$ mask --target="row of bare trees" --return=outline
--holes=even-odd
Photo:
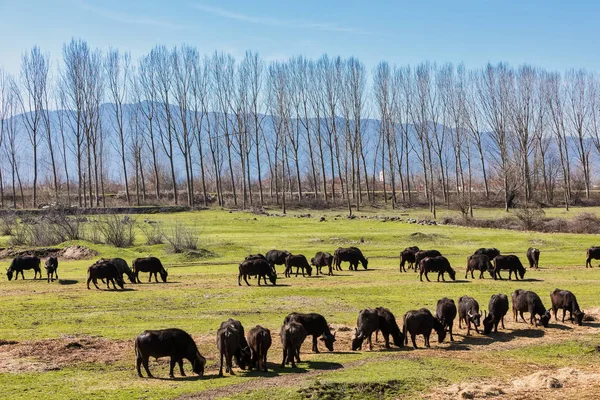
[[[350,213],[365,203],[388,202],[394,207],[426,202],[435,216],[438,205],[457,206],[471,215],[474,201],[501,199],[507,211],[516,201],[558,203],[568,208],[582,191],[589,198],[593,187],[591,168],[594,148],[600,152],[600,80],[597,75],[581,70],[554,73],[526,65],[516,68],[503,63],[469,70],[462,65],[422,63],[416,66],[394,66],[382,61],[369,73],[359,59],[323,56],[315,61],[301,56],[266,64],[257,53],[247,52],[240,61],[220,51],[204,56],[195,47],[181,46],[170,49],[159,45],[137,61],[115,48],[103,53],[76,39],[64,45],[59,67],[53,70],[50,56],[36,47],[24,54],[18,77],[0,72],[0,190],[0,207],[36,207],[45,201],[91,208],[105,205],[117,191],[127,204],[169,203],[193,205],[212,203],[245,207],[279,203],[284,211],[290,202],[345,205]]]

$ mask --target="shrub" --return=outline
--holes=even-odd
[[[14,213],[7,213],[2,215],[0,218],[0,236],[10,236],[12,233],[15,226],[18,222],[16,217]]]
[[[146,245],[155,245],[164,243],[164,234],[159,226],[155,223],[151,224],[147,223],[142,223],[139,227],[143,234],[146,240]]]
[[[98,220],[97,227],[104,239],[104,243],[112,245],[119,248],[132,246],[134,244],[135,236],[134,227],[135,229],[135,219],[127,215],[122,217],[119,215],[115,214],[113,215],[107,215]]]
[[[537,228],[541,223],[545,215],[545,213],[541,208],[537,207],[524,207],[517,209],[515,214],[518,220],[521,222],[523,229],[528,230],[533,230]]]
[[[190,229],[178,223],[177,222],[172,229],[170,234],[164,236],[167,242],[168,246],[168,250],[173,253],[181,253],[185,251],[198,249],[198,244],[199,240],[193,233]]]

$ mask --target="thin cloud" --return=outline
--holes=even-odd
[[[264,17],[260,17],[234,12],[221,8],[196,3],[192,3],[191,6],[199,10],[221,17],[234,20],[269,26],[282,26],[325,31],[345,33],[366,34],[369,33],[351,28],[341,27],[331,23],[325,23],[307,22],[281,19],[277,18]]]

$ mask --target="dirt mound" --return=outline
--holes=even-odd
[[[59,255],[64,249],[56,248],[47,248],[25,249],[5,248],[0,251],[0,259],[14,258],[20,256],[30,255],[34,255],[40,258],[45,258],[51,256],[55,256]]]
[[[96,251],[83,246],[77,245],[72,246],[68,247],[61,251],[60,257],[65,258],[63,259],[78,260],[89,259],[98,255]]]

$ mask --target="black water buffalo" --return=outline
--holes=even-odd
[[[429,257],[435,257],[442,256],[442,255],[439,251],[435,250],[421,250],[416,253],[415,254],[415,258],[414,267],[416,272],[420,268],[420,263],[424,258]]]
[[[389,341],[389,336],[391,335],[395,346],[400,347],[404,346],[404,338],[402,332],[398,326],[394,315],[389,309],[382,307],[377,307],[375,310],[379,318],[379,328],[384,338],[386,348],[390,348]],[[377,331],[376,333],[376,341],[377,339]]]
[[[425,347],[430,347],[430,339],[431,331],[435,330],[438,335],[438,342],[442,343],[446,335],[445,329],[442,323],[438,319],[433,316],[429,310],[425,308],[421,308],[420,310],[411,310],[406,313],[403,318],[403,333],[406,346],[408,343],[408,333],[410,335],[414,349],[418,348],[415,340],[417,335],[424,335]]]
[[[244,261],[256,260],[257,259],[266,260],[266,257],[263,255],[259,253],[260,254],[251,254],[245,257]]]
[[[87,288],[90,289],[89,283],[92,282],[97,289],[100,289],[97,284],[97,280],[101,279],[106,281],[107,288],[110,289],[110,283],[112,283],[115,290],[117,284],[122,290],[124,287],[124,282],[122,276],[119,272],[115,265],[110,262],[96,262],[88,268]]]
[[[256,367],[258,371],[267,372],[267,354],[272,342],[270,330],[259,325],[257,325],[248,332],[247,340],[251,353],[251,358],[252,360],[251,367]]]
[[[459,329],[462,329],[462,321],[464,321],[466,325],[467,329],[467,335],[470,335],[471,324],[473,324],[475,329],[478,334],[479,332],[478,328],[481,323],[481,316],[478,302],[474,298],[467,296],[461,296],[458,301]]]
[[[284,275],[287,277],[290,277],[292,272],[292,268],[296,266],[296,276],[298,276],[299,270],[302,269],[302,276],[305,276],[305,270],[309,277],[312,275],[312,268],[308,262],[305,256],[301,254],[291,255],[285,258],[285,263],[286,267]]]
[[[125,260],[121,258],[117,258],[107,259],[103,258],[97,261],[100,262],[109,262],[113,264],[117,269],[121,275],[126,275],[131,283],[137,283],[135,274],[133,272]]]
[[[193,372],[201,376],[204,374],[204,370],[206,359],[200,353],[194,341],[190,335],[181,329],[173,328],[159,330],[146,330],[137,337],[135,341],[136,366],[137,372],[139,377],[143,377],[140,368],[142,364],[149,378],[153,377],[148,367],[148,361],[151,356],[157,359],[161,357],[171,357],[169,377],[174,378],[174,370],[175,364],[179,364],[180,372],[182,376],[186,376],[183,369],[183,360],[186,359],[191,363]]]
[[[500,270],[509,270],[509,281],[514,272],[516,280],[520,278],[523,279],[526,271],[519,258],[515,255],[499,255],[494,258],[493,261],[494,266],[493,271],[493,275],[494,279],[502,279],[500,274]]]
[[[488,312],[483,320],[484,334],[489,334],[494,327],[494,332],[497,333],[498,324],[501,322],[503,330],[505,329],[504,322],[504,317],[507,313],[509,308],[509,302],[508,297],[504,294],[495,294],[491,296],[488,306]]]
[[[136,282],[141,283],[139,276],[139,272],[149,272],[149,278],[148,282],[150,282],[153,275],[156,283],[158,283],[157,274],[160,274],[162,281],[166,283],[167,282],[168,272],[164,268],[161,262],[158,258],[154,257],[147,257],[143,258],[137,258],[132,261],[133,273],[135,277]]]
[[[326,320],[322,315],[315,313],[302,314],[293,312],[284,318],[284,325],[291,321],[295,321],[301,324],[305,329],[308,335],[313,335],[312,352],[319,353],[317,342],[317,338],[324,342],[325,345],[329,351],[333,351],[335,339],[335,332],[332,334]]]
[[[555,320],[557,320],[557,309],[563,309],[562,322],[564,323],[566,312],[569,311],[570,315],[570,322],[575,323],[582,327],[583,319],[585,314],[580,308],[574,294],[567,290],[556,289],[550,293],[552,305],[552,310],[554,314]]]
[[[285,259],[292,254],[289,251],[271,250],[267,252],[265,257],[267,261],[271,264],[272,268],[275,269],[275,265],[285,265]]]
[[[351,347],[353,351],[361,349],[364,340],[367,339],[369,344],[369,350],[372,350],[372,334],[379,329],[379,317],[376,310],[369,308],[360,311],[357,320],[357,325],[352,340]]]
[[[586,262],[586,268],[592,268],[591,259],[596,259],[594,260],[600,259],[600,247],[597,246],[593,246],[588,249],[586,253],[587,257]]]
[[[416,269],[415,260],[415,256],[419,249],[417,246],[411,246],[403,250],[400,254],[400,272],[408,272],[405,266],[408,262],[408,268]]]
[[[58,281],[58,276],[57,272],[58,266],[58,258],[56,257],[51,256],[45,261],[45,265],[44,266],[47,273],[47,282],[54,281],[54,276]]]
[[[450,335],[450,341],[453,341],[453,322],[456,317],[457,313],[457,308],[455,304],[454,300],[445,297],[437,301],[436,312],[436,317],[448,331]]]
[[[292,363],[292,368],[296,368],[295,360],[300,361],[300,349],[308,334],[305,328],[301,323],[294,321],[289,321],[282,326],[280,334],[283,350],[283,359],[281,364],[281,368],[284,368],[286,364]]]
[[[316,266],[316,274],[318,275],[322,273],[321,271],[322,267],[328,267],[328,275],[333,275],[332,269],[333,257],[330,253],[326,252],[317,252],[313,258],[311,258],[311,265]]]
[[[241,285],[241,281],[242,277],[247,285],[250,285],[246,277],[253,276],[258,276],[258,284],[260,287],[261,277],[264,281],[265,285],[267,285],[267,281],[266,278],[268,277],[270,281],[273,285],[276,285],[277,276],[274,270],[270,264],[266,260],[260,259],[254,259],[242,262],[239,266],[238,285],[242,286]]]
[[[479,248],[473,253],[474,255],[483,254],[487,256],[491,260],[492,260],[497,256],[501,254],[500,250],[496,248]]]
[[[217,332],[216,342],[220,355],[220,365],[219,376],[223,376],[223,361],[225,358],[226,368],[225,372],[234,375],[232,368],[232,359],[235,358],[237,364],[242,370],[246,369],[247,364],[251,362],[251,353],[246,339],[244,333],[243,325],[238,321],[230,318],[222,323]]]
[[[479,279],[484,279],[484,272],[487,270],[492,277],[493,266],[490,261],[489,257],[484,254],[475,254],[467,257],[467,266],[465,275],[465,279],[467,278],[469,271],[471,274],[471,278],[474,279],[474,271],[480,271]]]
[[[550,311],[545,308],[539,296],[535,292],[518,289],[511,294],[513,311],[515,322],[518,322],[518,316],[519,314],[525,323],[523,312],[530,312],[530,324],[537,326],[538,322],[536,315],[539,315],[539,319],[543,326],[547,328],[551,316]]]
[[[40,265],[41,261],[38,256],[16,256],[12,261],[9,267],[6,271],[6,274],[9,281],[12,280],[13,274],[15,274],[15,280],[17,280],[20,272],[22,279],[25,279],[23,271],[33,269],[34,271],[34,279],[36,279],[38,274],[41,280],[42,276]]]
[[[339,248],[335,250],[333,262],[338,270],[341,270],[341,262],[349,262],[350,266],[350,270],[354,269],[356,271],[360,262],[365,270],[367,269],[368,265],[368,259],[364,257],[360,249],[353,247],[347,248]]]
[[[437,272],[438,274],[437,280],[439,283],[440,277],[445,281],[444,274],[448,273],[451,279],[454,281],[456,277],[455,271],[451,267],[449,261],[443,256],[438,256],[434,257],[426,257],[420,261],[419,270],[419,276],[421,283],[422,281],[423,273],[429,283],[428,272]]]
[[[531,268],[539,269],[539,264],[540,250],[536,248],[530,247],[527,251],[526,255],[529,262],[530,269]]]

